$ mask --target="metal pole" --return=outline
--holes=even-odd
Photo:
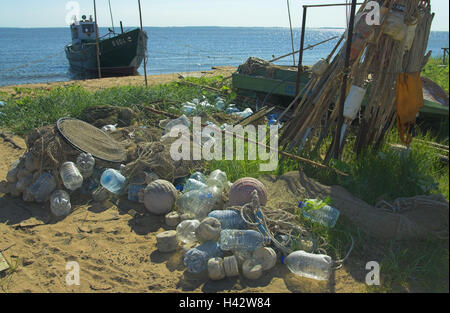
[[[298,69],[296,87],[296,95],[298,94],[300,87],[300,81],[301,75],[303,71],[303,64],[302,66],[303,58],[303,54],[304,44],[305,34],[306,22],[307,10],[307,6],[303,6],[303,11],[302,26],[301,37],[300,50],[300,54],[298,64]]]
[[[121,34],[123,34],[124,33],[123,26],[122,20],[121,22],[120,20]]]
[[[147,88],[148,86],[147,73],[146,66],[147,68],[147,64],[146,55],[147,47],[145,47],[144,54],[145,52],[144,59],[144,66],[145,84]],[[143,33],[143,29],[142,14],[141,5],[140,0],[138,0],[139,12],[140,18],[140,22],[141,30]]]
[[[344,107],[346,96],[348,80],[350,64],[350,60],[354,27],[355,16],[356,12],[357,0],[352,0],[352,3],[350,19],[346,44],[346,48],[345,63],[343,73],[343,81],[342,81],[340,98],[338,123],[335,136],[334,145],[334,158],[339,160],[341,152],[341,133],[344,121],[344,117],[343,115],[344,111]]]
[[[96,0],[94,0],[94,14],[95,18],[96,36],[96,51],[97,59],[98,77],[101,78],[102,78],[101,73],[100,54],[99,41],[99,30],[97,20],[96,4]]]
[[[287,0],[287,4],[289,20],[290,27],[291,39],[292,50],[293,54],[292,53],[293,59],[293,65],[295,68],[295,53],[294,40],[292,24],[290,8],[290,5],[289,0]]]

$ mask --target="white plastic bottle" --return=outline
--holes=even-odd
[[[304,251],[295,251],[281,261],[286,264],[289,270],[294,274],[308,278],[319,280],[329,280],[332,268],[332,258],[326,255],[321,255],[308,253]]]
[[[60,172],[61,178],[65,187],[70,190],[74,191],[81,187],[83,183],[83,177],[80,172],[76,166],[73,162],[65,162],[61,167]]]
[[[91,154],[87,153],[81,153],[78,157],[76,161],[77,168],[78,168],[84,179],[88,178],[92,176],[95,164],[95,160]]]

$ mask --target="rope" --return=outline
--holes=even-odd
[[[330,245],[324,237],[314,238],[314,236],[300,226],[296,220],[296,216],[285,211],[265,207],[260,205],[258,194],[255,189],[252,194],[252,202],[244,205],[239,209],[241,217],[246,223],[250,227],[261,233],[264,237],[269,238],[271,243],[282,252],[284,256],[291,254],[294,250],[284,245],[277,240],[271,229],[276,229],[278,233],[282,233],[292,239],[301,236],[312,239],[313,245],[312,251],[327,254],[326,247]],[[345,233],[350,239],[351,243],[347,252],[343,258],[337,260],[333,260],[334,267],[332,268],[335,270],[342,268],[344,263],[349,257],[354,247],[354,237],[349,233],[338,230],[337,232]],[[268,217],[269,212],[272,212],[273,218]],[[292,234],[297,231],[296,236]],[[322,243],[318,244],[319,240]]]

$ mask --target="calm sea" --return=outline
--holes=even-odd
[[[243,63],[250,56],[260,57],[268,60],[292,51],[289,28],[235,28],[213,27],[146,27],[149,37],[148,46],[149,52],[147,70],[149,74],[155,74],[209,70],[213,66],[237,66]],[[70,42],[70,32],[68,28],[40,28],[28,29],[0,28],[0,86],[30,83],[37,83],[72,80],[76,78],[69,70],[69,65],[64,53],[64,46]],[[342,35],[343,29],[307,29],[305,46],[317,43],[334,36]],[[428,48],[433,51],[433,56],[442,56],[441,48],[449,46],[449,32],[432,32]],[[326,57],[337,40],[337,39],[305,52],[304,64],[312,64],[320,58]],[[299,47],[300,31],[296,28],[294,41],[296,51]],[[293,64],[292,56],[281,60],[276,64]],[[108,32],[106,28],[101,30],[102,35]],[[143,74],[143,65],[138,71]]]

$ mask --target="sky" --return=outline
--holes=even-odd
[[[287,8],[287,0],[141,0],[144,26],[223,26],[264,27],[289,27]],[[94,13],[93,0],[68,1],[64,0],[0,0],[0,27],[66,27],[66,17],[71,16],[73,2],[78,2],[81,14],[89,15]],[[310,8],[308,14],[307,27],[346,27],[346,13],[344,8]],[[116,27],[121,19],[125,27],[139,26],[138,0],[110,0]],[[431,30],[440,31],[449,31],[449,0],[431,0],[432,9],[436,14]],[[345,0],[289,0],[293,27],[297,28],[301,26],[302,10],[302,4],[345,3]],[[111,26],[111,20],[109,12],[108,0],[96,0],[97,4],[98,22],[100,26]]]

